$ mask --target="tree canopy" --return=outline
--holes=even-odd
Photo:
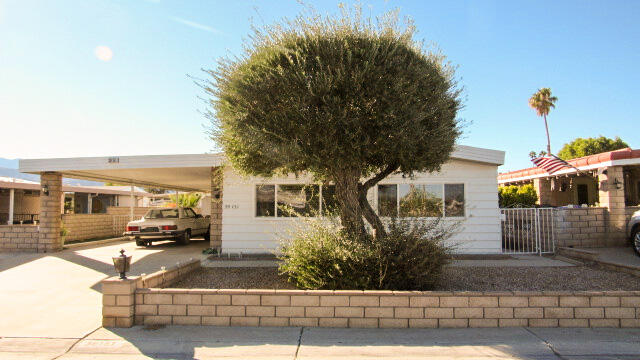
[[[547,116],[549,113],[551,108],[555,108],[555,102],[557,101],[557,97],[553,96],[550,88],[541,88],[529,98],[529,106],[536,111],[537,115],[543,117],[544,121],[547,139],[547,148],[546,153],[550,154],[551,152],[549,129],[548,127]]]
[[[621,149],[629,147],[629,145],[618,137],[614,139],[608,138],[604,136],[602,136],[595,138],[577,138],[569,143],[566,143],[558,153],[558,157],[562,159],[567,160],[590,155]]]
[[[334,183],[342,224],[348,231],[361,234],[365,231],[363,217],[381,234],[385,233],[382,223],[366,200],[366,191],[382,179],[396,171],[409,175],[415,172],[438,171],[453,150],[460,131],[456,113],[461,108],[460,91],[454,77],[454,69],[439,52],[427,50],[421,43],[414,40],[414,26],[409,22],[401,26],[396,11],[378,19],[364,18],[360,9],[350,10],[344,8],[339,16],[323,16],[314,12],[256,30],[239,56],[221,59],[216,69],[206,70],[209,76],[202,86],[210,96],[211,133],[234,167],[245,174],[267,176],[276,174],[309,172],[317,181]]]

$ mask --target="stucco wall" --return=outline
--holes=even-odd
[[[458,247],[457,251],[461,253],[499,253],[501,249],[500,217],[498,205],[497,184],[497,166],[457,160],[453,160],[443,166],[441,172],[432,174],[417,174],[415,178],[408,179],[396,174],[384,180],[379,184],[410,183],[420,184],[465,183],[465,216],[462,230],[452,240]],[[222,252],[265,253],[278,249],[278,239],[288,237],[288,230],[301,220],[289,218],[267,218],[255,216],[255,184],[303,184],[312,182],[309,177],[301,176],[297,178],[293,175],[286,177],[265,179],[256,177],[244,178],[227,166],[224,176],[224,191],[222,225]],[[377,189],[373,188],[369,195],[370,202],[376,209]]]

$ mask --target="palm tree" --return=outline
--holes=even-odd
[[[551,95],[551,88],[542,88],[532,95],[529,101],[529,105],[532,109],[536,110],[538,116],[543,116],[546,130],[547,140],[547,153],[551,155],[550,140],[547,120],[546,118],[549,113],[551,108],[555,108],[555,102],[557,101],[557,97]]]
[[[202,198],[202,194],[198,193],[182,193],[178,194],[170,195],[170,198],[173,203],[180,207],[196,207]]]

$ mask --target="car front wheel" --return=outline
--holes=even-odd
[[[632,240],[632,246],[636,254],[640,256],[640,226],[636,226],[632,233],[631,242]]]

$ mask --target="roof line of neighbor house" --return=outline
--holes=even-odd
[[[640,164],[640,149],[625,148],[617,150],[586,156],[566,161],[573,166],[581,170],[589,170],[596,169],[601,167],[617,165],[629,165]],[[557,172],[552,175],[548,174],[545,170],[537,167],[533,167],[498,174],[498,183],[505,183],[519,181],[530,180],[536,178],[542,178],[574,173],[578,172],[574,169],[565,169]]]

